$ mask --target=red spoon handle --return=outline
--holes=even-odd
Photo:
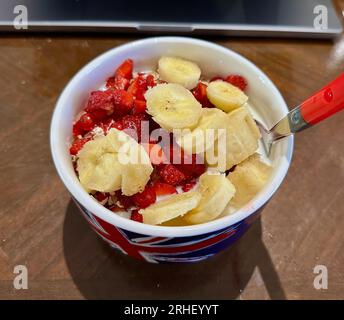
[[[299,107],[303,118],[308,124],[313,125],[319,122],[344,109],[344,73],[337,78],[333,81],[321,89],[301,104]]]

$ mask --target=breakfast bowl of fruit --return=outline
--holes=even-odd
[[[132,42],[115,48],[94,59],[76,74],[63,91],[56,105],[51,124],[50,139],[52,155],[58,174],[84,217],[99,236],[113,247],[131,256],[150,262],[195,262],[203,260],[230,246],[244,233],[279,187],[288,171],[293,149],[293,136],[284,138],[274,144],[269,155],[265,153],[261,141],[261,135],[255,120],[270,127],[288,113],[288,109],[279,91],[264,73],[246,59],[233,51],[206,41],[180,37],[157,37]]]

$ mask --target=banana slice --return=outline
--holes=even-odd
[[[202,106],[194,97],[192,93],[179,84],[159,84],[147,91],[145,95],[148,113],[152,115],[154,120],[163,128],[170,132],[174,129],[194,128],[197,124],[202,112]]]
[[[229,173],[227,177],[232,183],[235,187],[236,191],[235,195],[229,204],[237,209],[238,209],[246,204],[255,197],[255,196],[265,185],[270,176],[272,171],[272,167],[262,162],[258,154],[254,154],[244,161],[236,166],[233,172]]]
[[[189,223],[196,224],[207,222],[213,220],[219,216],[225,208],[234,195],[235,193],[235,188],[229,180],[223,175],[216,175],[204,173],[200,178],[199,183],[200,181],[199,191],[202,196],[201,200],[198,206],[183,217],[183,219]]]
[[[204,153],[205,151],[213,146],[215,142],[221,135],[225,134],[225,130],[228,121],[226,113],[221,110],[214,108],[203,108],[201,117],[196,128],[192,131],[185,134],[181,134],[180,136],[176,137],[176,142],[185,150],[189,153]]]
[[[200,79],[201,71],[197,64],[180,58],[174,57],[170,57],[164,56],[159,59],[158,66],[158,72],[161,79],[170,83],[175,83],[179,84],[188,89],[191,89],[195,87]]]
[[[121,175],[120,173],[121,167],[117,160],[117,156],[112,153],[102,153],[103,151],[99,144],[101,143],[95,140],[87,142],[79,153],[79,158],[77,162],[77,168],[79,175],[79,180],[86,190],[95,190],[103,192],[108,192],[120,189],[121,187]],[[99,153],[98,150],[102,150]]]
[[[145,209],[143,209],[140,211],[143,216],[143,222],[147,224],[153,225],[157,225],[183,215],[197,206],[201,199],[201,194],[197,191],[189,191],[189,192],[178,194],[173,195],[165,200],[156,203],[151,205]]]
[[[77,167],[80,182],[86,190],[93,190],[103,192],[112,192],[122,189],[122,193],[129,196],[142,191],[147,183],[153,170],[149,157],[144,148],[128,135],[123,132],[113,128],[109,132],[106,136],[87,142],[78,154]]]
[[[169,220],[161,224],[163,226],[175,227],[176,226],[186,226],[191,225],[181,216],[178,217],[171,220]]]
[[[221,80],[217,80],[209,83],[206,90],[208,98],[212,104],[226,112],[229,112],[244,105],[247,102],[248,98],[240,89],[225,81]]]
[[[213,147],[207,151],[205,159],[209,166],[216,167],[219,171],[223,172],[230,169],[230,168],[246,159],[256,151],[258,147],[258,140],[260,137],[260,132],[255,122],[247,108],[241,107],[227,114],[227,122],[226,135],[220,137]]]

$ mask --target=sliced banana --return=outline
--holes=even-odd
[[[235,195],[229,204],[237,209],[242,207],[255,197],[258,192],[264,187],[268,180],[270,176],[272,171],[272,167],[261,161],[259,154],[254,154],[244,161],[236,166],[233,172],[229,173],[227,177],[232,183],[235,187],[236,191]]]
[[[225,112],[229,112],[244,105],[247,102],[248,98],[240,89],[225,81],[221,80],[217,80],[209,83],[207,87],[207,96],[211,103],[215,105],[216,107],[225,111]]]
[[[232,198],[235,193],[235,188],[231,182],[223,175],[217,175],[204,173],[200,178],[199,183],[199,192],[201,193],[202,197],[199,205],[184,216],[183,219],[189,223],[194,224],[204,223],[213,220],[219,216]]]
[[[195,98],[191,92],[179,84],[168,83],[170,84],[159,84],[148,90],[145,95],[148,113],[152,115],[154,120],[163,128],[169,131],[176,129],[194,128],[197,124],[202,112],[202,106]]]
[[[90,141],[84,145],[83,149],[79,153],[79,158],[77,162],[77,168],[79,175],[79,179],[82,185],[88,190],[95,190],[103,192],[108,192],[120,189],[121,187],[121,175],[120,173],[121,167],[117,160],[116,154],[112,153],[102,153],[103,150],[97,154],[97,150],[102,149],[94,145],[96,140],[93,141]]]
[[[176,227],[180,226],[184,226],[191,225],[181,216],[178,217],[171,220],[169,220],[161,224],[163,226]]]
[[[174,57],[170,57],[164,56],[159,59],[158,66],[158,72],[161,79],[170,83],[175,83],[179,84],[188,89],[191,89],[195,87],[200,79],[201,71],[197,64],[180,58]]]
[[[220,137],[213,147],[207,151],[205,159],[209,166],[216,167],[219,171],[223,172],[231,168],[244,160],[254,153],[255,153],[258,147],[258,140],[260,137],[260,132],[255,122],[247,108],[241,107],[227,114],[227,122],[226,135]]]
[[[153,225],[157,225],[183,215],[197,206],[201,199],[201,194],[197,191],[191,191],[183,193],[173,195],[166,199],[151,205],[145,209],[143,209],[140,211],[143,217],[143,222],[147,224]]]
[[[149,157],[144,148],[128,135],[123,132],[113,128],[109,132],[106,136],[87,142],[83,147],[78,154],[77,167],[80,182],[86,190],[93,190],[103,192],[112,192],[122,189],[122,193],[129,196],[142,191],[147,183],[153,170]]]
[[[212,147],[217,139],[226,132],[227,121],[228,121],[226,113],[221,110],[214,108],[203,108],[201,116],[197,126],[195,129],[186,133],[176,137],[176,142],[185,150],[190,153],[204,153],[208,149]]]

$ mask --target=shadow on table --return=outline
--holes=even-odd
[[[243,237],[234,244],[230,249],[207,260],[196,264],[169,264],[159,265],[143,262],[126,256],[112,249],[97,236],[84,219],[72,201],[70,201],[66,213],[63,237],[65,259],[75,284],[86,299],[234,299],[238,297],[249,281],[256,267],[258,268],[271,299],[285,299],[284,293],[268,252],[261,239],[262,231],[260,218],[256,221]]]

